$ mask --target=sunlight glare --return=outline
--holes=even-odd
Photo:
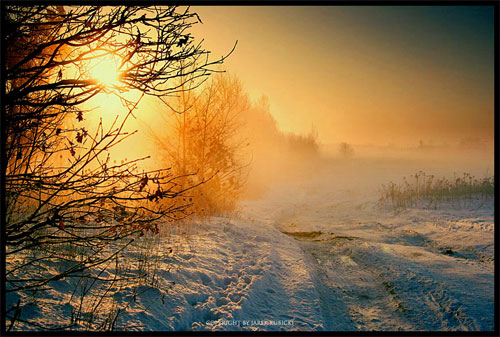
[[[119,62],[115,56],[109,55],[104,56],[95,58],[89,66],[90,76],[91,78],[96,80],[107,87],[119,87],[123,85],[120,81],[119,70]]]

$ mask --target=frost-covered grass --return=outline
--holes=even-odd
[[[392,182],[386,185],[382,185],[381,196],[379,200],[380,204],[389,205],[395,210],[403,210],[409,208],[422,206],[436,209],[440,203],[450,203],[454,206],[460,208],[464,208],[478,200],[483,202],[494,197],[494,177],[477,178],[467,173],[460,176],[449,179],[444,177],[438,178],[431,174],[427,174],[420,170],[416,174],[403,178],[403,182],[399,184]]]

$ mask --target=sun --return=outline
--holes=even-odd
[[[100,112],[100,117],[104,117],[104,123],[112,123],[115,117],[121,113],[129,111],[132,106],[141,99],[141,92],[135,89],[129,87],[123,79],[123,75],[126,71],[122,59],[119,55],[110,53],[108,54],[98,54],[96,53],[92,59],[87,61],[85,65],[85,70],[86,78],[95,82],[99,89],[92,98],[92,108],[98,108]]]
[[[120,75],[119,66],[120,66],[118,58],[111,55],[104,55],[106,56],[95,57],[89,66],[89,73],[90,77],[106,87],[110,88],[115,87],[120,87],[124,85],[120,81]]]

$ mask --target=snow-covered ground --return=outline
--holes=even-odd
[[[155,253],[158,271],[156,281],[133,288],[125,287],[115,295],[116,303],[131,303],[120,312],[116,321],[116,329],[165,331],[176,330],[426,330],[492,330],[494,326],[494,202],[470,203],[464,207],[451,204],[432,209],[410,209],[396,214],[391,210],[377,205],[380,185],[416,172],[414,164],[403,164],[399,161],[367,159],[353,160],[328,162],[311,175],[298,175],[292,180],[277,181],[260,199],[241,201],[238,212],[228,217],[215,217],[192,225],[188,237],[178,232],[158,242],[164,253]],[[52,290],[22,312],[22,319],[45,324],[49,321],[63,325],[69,323],[71,311],[68,305],[71,280],[60,280],[50,283]],[[436,175],[451,173],[446,167],[430,163],[426,168]],[[18,299],[29,300],[27,294],[8,294],[7,300],[12,304]],[[177,245],[173,255],[165,253],[165,247]],[[37,327],[20,324],[17,328],[32,329]]]
[[[360,160],[341,163],[323,168],[314,177],[285,183],[269,192],[264,199],[245,203],[245,213],[266,222],[292,238],[303,253],[303,260],[318,293],[322,322],[320,329],[333,330],[492,330],[494,326],[494,202],[470,202],[464,206],[454,203],[433,209],[411,209],[396,214],[391,210],[377,205],[379,185],[416,171],[412,166],[385,160],[370,162]],[[446,167],[435,163],[429,166],[432,173],[445,174]]]

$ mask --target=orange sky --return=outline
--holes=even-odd
[[[415,145],[419,141],[454,144],[466,136],[493,139],[493,7],[361,7],[351,6],[309,7],[203,6],[190,8],[201,16],[203,23],[194,26],[191,31],[195,38],[205,38],[204,46],[217,58],[227,53],[238,39],[238,47],[224,65],[227,70],[239,76],[246,90],[256,99],[263,93],[270,98],[271,110],[282,130],[307,133],[314,124],[322,143],[345,141],[356,144],[380,144]]]

